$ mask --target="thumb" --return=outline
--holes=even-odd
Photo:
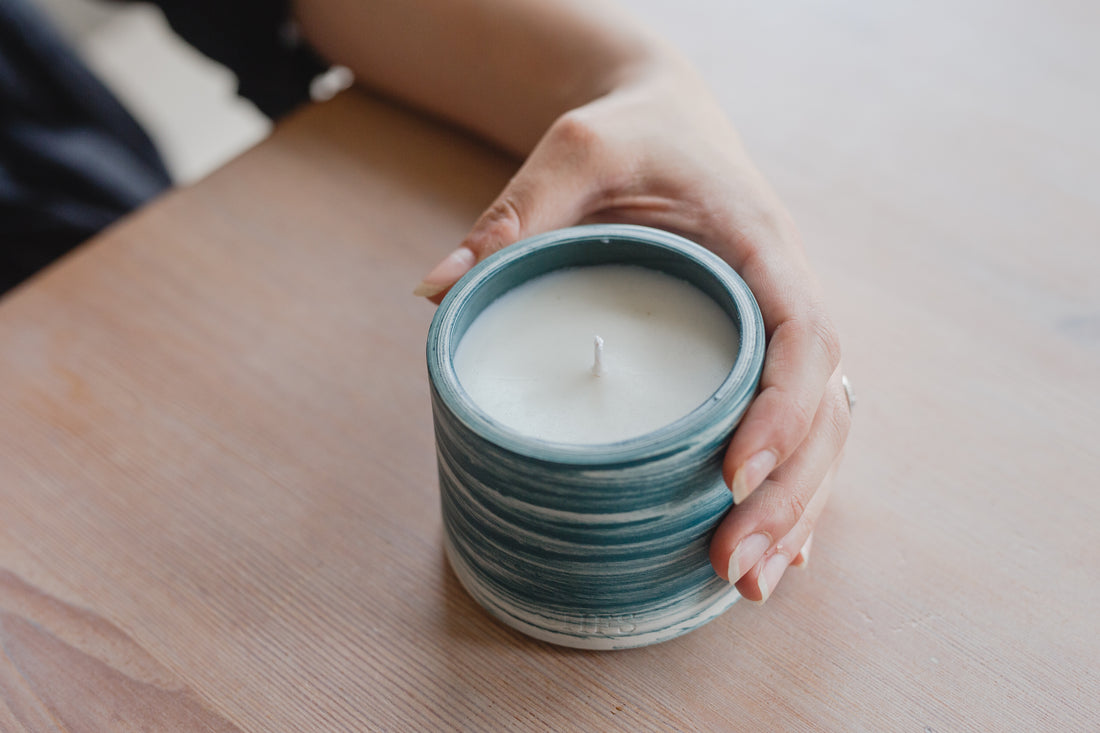
[[[576,156],[553,155],[551,150],[539,146],[489,207],[483,212],[458,248],[446,256],[424,278],[414,291],[414,295],[428,298],[438,304],[449,289],[478,262],[497,251],[522,239],[557,228],[573,225],[583,218],[594,187],[593,181],[582,173]]]

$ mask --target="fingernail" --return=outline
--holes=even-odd
[[[803,568],[807,566],[810,559],[810,554],[813,541],[813,536],[812,533],[799,553],[791,563],[791,566]]]
[[[765,561],[764,566],[758,577],[758,588],[761,596],[760,603],[766,601],[773,591],[790,563],[789,558],[781,552],[777,552]]]
[[[756,564],[771,545],[771,537],[765,533],[755,533],[743,539],[737,546],[730,557],[728,567],[728,577],[731,584],[736,582]]]
[[[427,274],[419,285],[414,289],[413,294],[419,297],[431,297],[438,294],[454,284],[460,278],[471,269],[476,262],[476,255],[468,247],[459,247],[448,255]]]
[[[777,462],[775,454],[769,450],[763,450],[752,456],[737,470],[731,483],[731,489],[733,494],[734,502],[739,504],[747,498],[749,494],[761,484],[776,466]]]

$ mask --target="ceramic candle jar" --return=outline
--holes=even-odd
[[[736,591],[712,571],[706,551],[713,528],[731,506],[731,495],[721,478],[721,461],[732,432],[755,392],[764,357],[763,325],[756,302],[740,277],[714,254],[678,236],[649,228],[621,225],[596,225],[556,231],[515,244],[481,262],[450,291],[429,328],[427,356],[435,428],[446,554],[457,576],[471,596],[499,620],[536,638],[572,647],[610,649],[642,646],[673,638],[718,616],[738,598]],[[602,275],[580,282],[604,265],[630,265],[671,276],[698,290],[730,320],[735,339],[728,372],[694,409],[646,433],[606,443],[586,433],[582,443],[548,439],[521,422],[507,425],[492,416],[464,389],[454,357],[471,324],[502,295],[547,274],[578,281],[570,287],[599,287]],[[608,356],[608,367],[592,369],[593,335],[584,306],[577,309],[577,330],[588,345],[585,389],[602,389],[622,366]],[[625,403],[661,388],[660,382],[618,393],[608,409],[645,409]],[[568,321],[546,331],[545,338],[557,341],[571,330]],[[518,407],[540,411],[564,399]],[[672,338],[674,331],[654,329],[652,339]],[[538,342],[541,317],[528,325]],[[662,378],[675,391],[678,371]],[[598,349],[614,355],[614,341]],[[541,371],[556,369],[535,361]],[[480,359],[496,359],[490,349]]]

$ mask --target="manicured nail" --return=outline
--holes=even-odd
[[[414,289],[413,294],[419,297],[431,297],[444,291],[471,269],[476,262],[476,255],[468,247],[460,247],[449,254],[426,275],[421,283]]]
[[[775,467],[777,463],[776,455],[771,450],[763,450],[752,456],[737,470],[731,483],[731,489],[733,494],[734,502],[739,504],[747,498],[749,494],[763,482]]]
[[[791,566],[803,568],[807,566],[810,558],[810,554],[813,541],[813,535],[812,532],[800,552],[791,563]]]
[[[731,584],[736,582],[756,564],[771,545],[771,537],[765,533],[755,533],[743,539],[737,546],[730,557],[728,567],[728,577]]]
[[[790,559],[784,554],[778,551],[765,561],[763,568],[758,575],[758,588],[761,596],[760,603],[766,601],[773,591],[790,563]]]

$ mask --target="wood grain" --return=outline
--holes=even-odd
[[[860,402],[848,454],[806,572],[792,571],[765,606],[741,604],[707,627],[658,647],[606,654],[557,649],[519,636],[491,620],[465,595],[443,560],[423,347],[432,308],[408,294],[424,270],[451,248],[516,165],[461,135],[365,95],[352,93],[292,117],[263,144],[196,186],[170,193],[0,302],[0,731],[13,730],[857,730],[1095,730],[1100,589],[1092,556],[1100,514],[1100,184],[1097,16],[1092,5],[1067,3],[670,4],[647,0],[633,5],[687,49],[719,92],[758,161],[795,212],[833,307]]]
[[[182,730],[236,731],[240,730],[204,707],[191,690],[111,623],[87,611],[48,596],[11,573],[0,568],[0,692],[11,721],[29,730],[119,731],[159,729]]]

